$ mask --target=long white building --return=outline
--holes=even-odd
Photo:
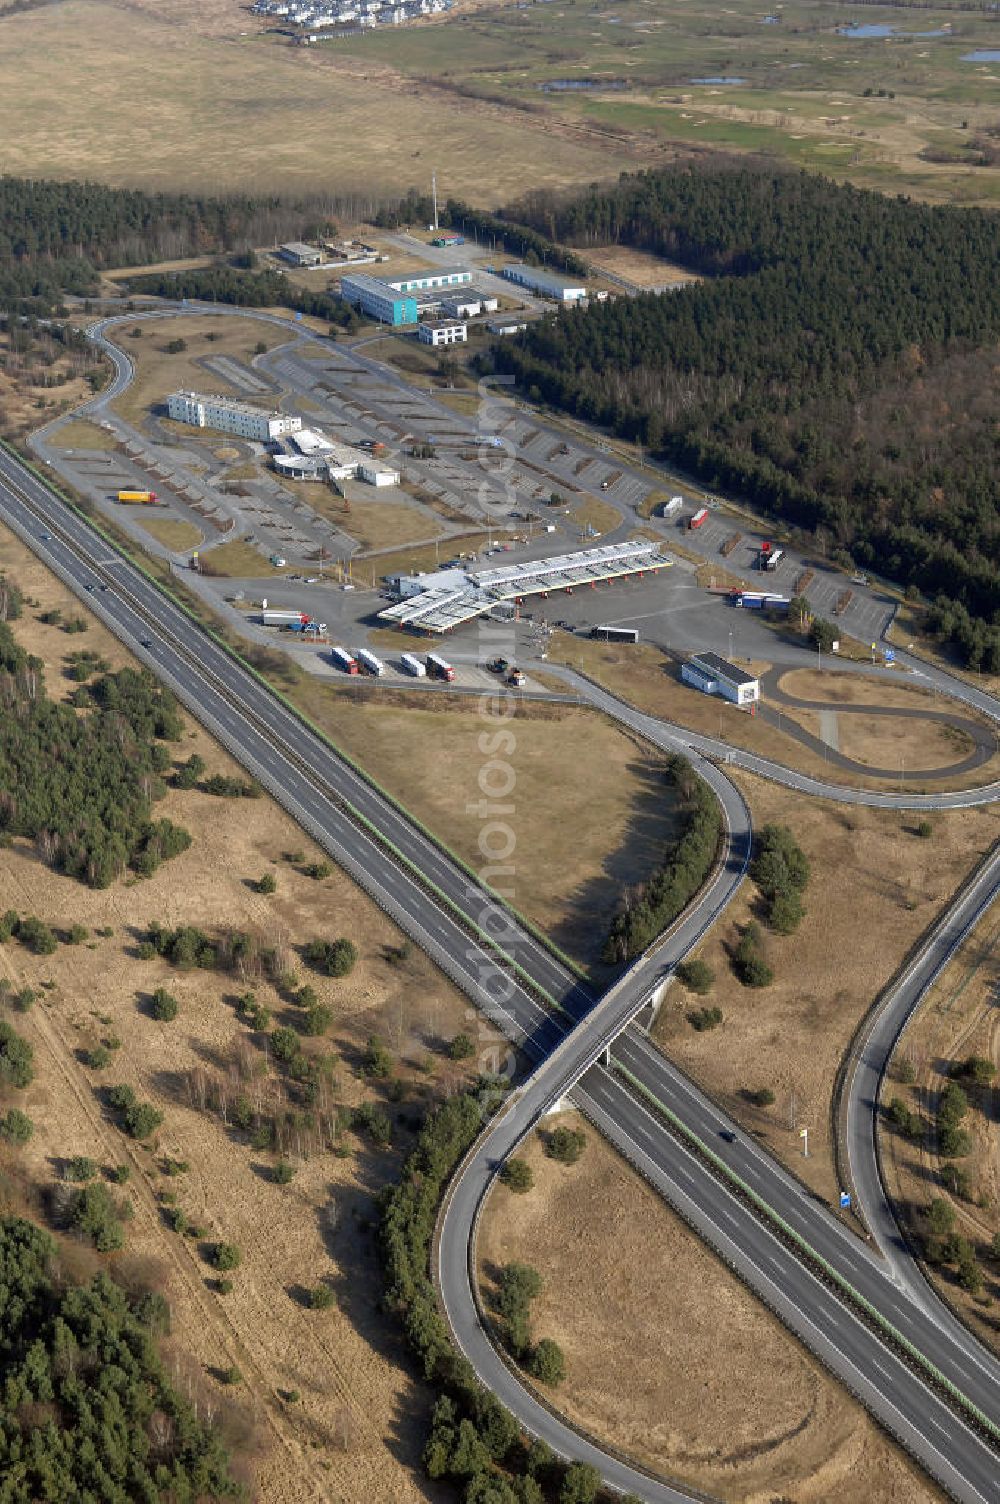
[[[210,428],[249,439],[266,442],[302,429],[301,417],[263,409],[242,401],[218,395],[205,395],[190,391],[177,391],[168,397],[168,415],[173,420],[202,428]]]

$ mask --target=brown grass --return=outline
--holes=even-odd
[[[522,1150],[537,1176],[532,1192],[519,1196],[499,1187],[490,1195],[480,1236],[481,1271],[518,1259],[537,1268],[545,1284],[533,1307],[534,1331],[558,1340],[567,1358],[567,1379],[550,1397],[568,1418],[656,1470],[668,1473],[725,1501],[795,1500],[799,1504],[855,1500],[876,1504],[929,1504],[940,1497],[855,1403],[592,1129],[583,1123],[589,1141],[580,1163],[568,1169],[545,1157],[537,1135]]]
[[[699,275],[648,252],[625,246],[608,246],[586,251],[586,258],[589,264],[599,270],[609,272],[639,287],[648,289],[660,286],[695,283],[702,280]]]
[[[242,539],[212,547],[204,554],[202,563],[206,573],[225,577],[248,578],[279,577],[289,574],[293,566],[288,565],[277,568],[268,561],[270,557]]]
[[[717,982],[707,1002],[722,1008],[725,1022],[713,1031],[697,1033],[686,1015],[703,1004],[677,983],[670,989],[654,1033],[658,1045],[824,1197],[833,1200],[837,1190],[831,1140],[830,1103],[837,1067],[860,1021],[910,947],[930,926],[966,874],[1000,832],[1000,811],[995,807],[935,814],[931,840],[915,836],[916,815],[865,808],[843,808],[783,789],[731,769],[748,800],[756,829],[768,821],[787,824],[811,861],[812,878],[805,896],[806,917],[793,937],[766,934],[765,947],[776,976],[772,986],[758,991],[743,988],[732,974],[728,954],[755,910],[756,890],[749,880],[698,952],[715,970]],[[749,1105],[740,1093],[763,1087],[774,1090],[776,1105],[762,1111]],[[810,1158],[804,1161],[798,1131],[808,1125]]]
[[[54,442],[61,449],[81,449],[106,452],[117,450],[118,445],[114,436],[95,424],[85,420],[71,420],[58,428],[54,436]]]
[[[142,529],[166,547],[178,551],[184,551],[195,547],[202,541],[204,534],[192,524],[181,520],[151,516],[144,512],[134,514],[133,520],[137,522]]]
[[[512,887],[511,900],[584,964],[596,960],[624,886],[641,880],[655,870],[672,829],[670,798],[660,773],[661,759],[631,741],[602,716],[568,707],[533,708],[509,723],[510,741],[490,742],[497,723],[470,700],[395,694],[386,703],[302,678],[291,694],[313,719],[436,834],[478,870],[489,862],[479,845],[487,823],[480,811],[480,776],[497,786],[504,772],[483,772],[494,757],[509,765],[515,786],[502,802],[513,810],[505,817],[516,843],[509,861],[514,873],[495,877],[497,887]]]
[[[429,1076],[413,1067],[438,1037],[448,1038],[465,1023],[465,1002],[417,951],[396,967],[385,958],[401,935],[341,872],[315,883],[280,858],[298,848],[309,861],[323,856],[269,798],[234,804],[202,794],[171,792],[156,808],[193,831],[193,847],[146,881],[95,892],[51,872],[21,843],[0,854],[0,879],[6,903],[58,923],[78,921],[92,929],[91,942],[37,960],[17,945],[0,950],[0,973],[16,986],[56,984],[17,1025],[35,1047],[36,1078],[17,1099],[35,1122],[35,1136],[21,1156],[31,1174],[51,1186],[54,1158],[85,1152],[103,1165],[130,1162],[135,1216],[128,1229],[128,1251],[164,1269],[175,1345],[205,1372],[236,1363],[246,1377],[238,1398],[255,1415],[266,1446],[257,1479],[264,1504],[363,1498],[381,1504],[412,1504],[435,1496],[418,1478],[425,1396],[406,1374],[396,1331],[378,1312],[380,1281],[371,1233],[375,1191],[395,1170],[411,1135],[400,1128],[395,1150],[376,1156],[349,1133],[347,1157],[293,1154],[297,1178],[285,1189],[269,1181],[270,1158],[236,1142],[218,1119],[189,1107],[181,1084],[190,1067],[216,1068],[247,1035],[230,1005],[234,982],[208,972],[177,974],[161,963],[134,960],[134,936],[156,916],[169,924],[238,925],[293,946],[317,934],[351,933],[359,946],[359,966],[343,983],[313,982],[333,1006],[338,1092],[348,1105],[372,1094],[351,1065],[370,1032],[382,1033],[401,1062],[404,1112],[419,1112],[430,1094],[455,1076],[454,1069],[432,1056]],[[76,1052],[112,1032],[123,1042],[103,1080],[126,1081],[165,1112],[155,1154],[134,1145],[109,1124],[94,1094],[99,1081],[79,1064]],[[156,1200],[168,1188],[209,1236],[237,1242],[244,1253],[231,1296],[217,1297],[197,1243],[166,1231]],[[75,600],[9,535],[0,532],[0,561],[41,606],[81,611]],[[73,687],[61,677],[61,661],[76,640],[38,622],[30,610],[15,630],[44,661],[53,694]],[[180,999],[181,1014],[171,1025],[157,1025],[137,1005],[138,997],[162,982]],[[212,771],[238,771],[201,729],[190,725],[176,755],[200,751]],[[323,1314],[304,1310],[296,1292],[326,1279],[339,1291],[340,1308]],[[84,643],[119,666],[132,660],[92,616]],[[265,900],[245,885],[266,870],[276,873],[279,892]],[[336,1442],[343,1411],[353,1414],[358,1437],[345,1452]],[[158,1168],[164,1155],[188,1162],[187,1173],[167,1180]],[[284,1023],[287,1012],[268,985],[258,985],[258,995]],[[302,1397],[293,1407],[278,1394],[296,1389]],[[114,929],[107,939],[92,933],[106,924]]]
[[[4,55],[0,71],[0,136],[8,145],[4,170],[168,189],[296,193],[305,190],[398,194],[408,183],[429,183],[429,167],[420,158],[420,144],[433,141],[442,162],[448,161],[446,192],[479,202],[503,202],[522,190],[527,175],[537,187],[556,187],[615,174],[633,159],[626,145],[576,127],[571,135],[542,118],[485,111],[434,90],[429,95],[386,69],[353,65],[333,48],[314,58],[278,39],[233,36],[254,26],[251,18],[236,10],[223,37],[198,35],[198,24],[177,13],[177,7],[140,10],[100,0],[72,0],[57,10],[46,8],[4,19]],[[198,151],[191,152],[192,122],[197,122]]]
[[[680,682],[680,665],[649,643],[625,646],[603,643],[555,632],[549,650],[550,660],[574,666],[641,710],[756,753],[827,782],[853,787],[885,788],[890,782],[900,783],[898,773],[891,780],[846,772],[797,741],[791,734],[713,697],[708,697]],[[1000,769],[1000,758],[993,758],[986,765],[954,779],[934,780],[933,789],[979,786],[991,781]],[[774,702],[783,721],[798,722],[818,735],[818,721],[814,713],[794,710]],[[916,767],[911,772],[907,761],[904,788],[923,790]],[[959,761],[964,753],[952,742],[942,764]],[[885,722],[894,735],[900,735],[899,722]],[[887,765],[898,764],[898,749]],[[942,700],[938,708],[945,708],[948,702]]]
[[[914,771],[946,767],[973,753],[975,744],[967,733],[955,727],[932,720],[855,715],[838,717],[838,738],[840,751],[849,758],[874,767],[891,768],[898,765],[902,777],[908,769]],[[977,781],[988,782],[989,771],[977,770]]]
[[[249,318],[192,315],[183,317],[144,321],[134,326],[143,332],[136,338],[126,322],[115,331],[115,340],[127,350],[135,365],[135,380],[112,405],[125,419],[139,425],[153,406],[165,403],[167,396],[176,389],[192,389],[204,392],[219,392],[268,405],[271,399],[263,394],[252,400],[246,392],[197,363],[201,358],[226,355],[249,365],[257,342],[277,343],[275,327]],[[203,438],[208,431],[177,424],[177,431],[190,442]],[[180,338],[187,344],[184,352],[168,353],[165,345]]]
[[[992,1241],[1000,1232],[1000,1120],[996,1111],[999,1087],[978,1091],[966,1085],[971,1107],[962,1123],[973,1139],[970,1155],[953,1162],[969,1174],[971,1200],[948,1193],[938,1178],[944,1162],[932,1151],[930,1135],[921,1143],[908,1142],[885,1124],[880,1138],[891,1192],[916,1245],[921,1246],[929,1231],[924,1213],[933,1197],[947,1198],[956,1214],[956,1230],[973,1243],[985,1281],[985,1299],[972,1296],[960,1288],[952,1270],[929,1265],[928,1273],[941,1294],[971,1324],[977,1336],[1000,1354],[1000,1326],[994,1306],[1000,1293],[997,1259],[990,1251]],[[898,1095],[930,1125],[949,1063],[977,1054],[1000,1066],[1000,1019],[994,1002],[1000,977],[1000,911],[994,903],[936,983],[904,1038],[897,1061],[911,1064],[916,1074],[912,1086],[890,1078],[882,1090],[885,1103]]]
[[[594,497],[587,496],[571,507],[571,520],[580,527],[592,526],[598,535],[611,531],[621,525],[622,519],[618,510],[609,503]]]

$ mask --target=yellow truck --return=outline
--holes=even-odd
[[[122,490],[117,493],[117,501],[121,504],[135,504],[158,505],[156,493],[150,490]]]

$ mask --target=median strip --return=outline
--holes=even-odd
[[[1000,1428],[983,1412],[828,1262],[690,1128],[625,1066],[613,1059],[612,1065],[638,1095],[649,1102],[675,1133],[691,1147],[712,1169],[721,1180],[728,1182],[762,1219],[780,1233],[783,1240],[790,1245],[834,1286],[839,1294],[920,1371],[921,1375],[958,1408],[995,1447],[1000,1446]]]

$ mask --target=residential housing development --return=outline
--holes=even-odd
[[[218,395],[205,395],[190,391],[177,391],[168,397],[168,416],[173,420],[203,428],[211,428],[261,442],[267,442],[302,429],[302,419],[294,415],[287,415],[274,410],[268,411],[239,400]]]

